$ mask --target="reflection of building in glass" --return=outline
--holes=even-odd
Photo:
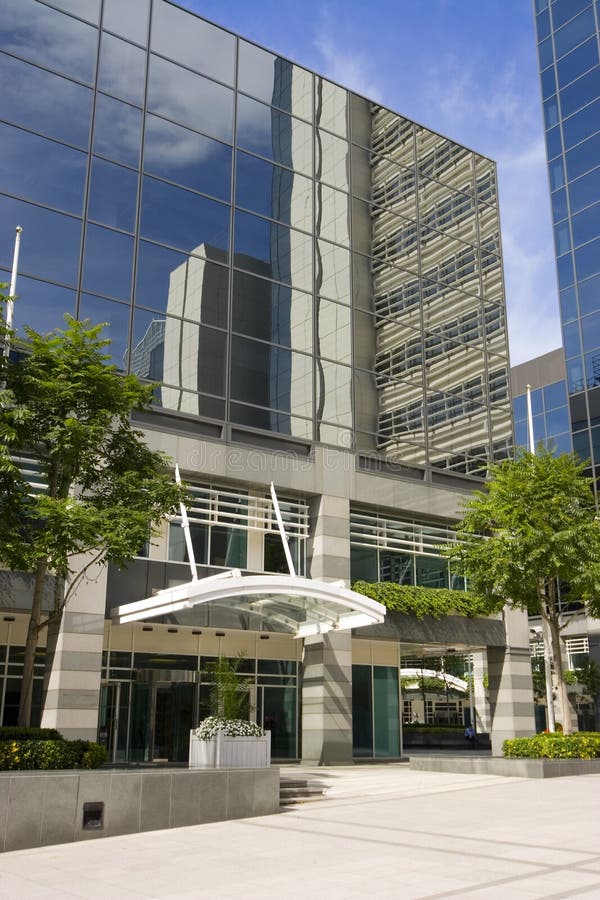
[[[526,390],[528,384],[531,388],[531,399],[535,448],[541,444],[557,454],[573,452],[573,445],[569,414],[567,389],[565,377],[564,355],[561,348],[511,368],[511,380],[515,429],[515,446],[529,450]]]
[[[164,0],[147,0],[148,18],[120,15],[118,3],[86,3],[74,14],[36,0],[8,0],[2,6],[4,53],[0,53],[0,129],[4,154],[0,181],[0,223],[22,224],[28,237],[19,286],[32,326],[45,330],[60,324],[63,309],[109,324],[113,358],[121,367],[159,383],[152,408],[135,414],[150,443],[177,461],[191,489],[190,528],[200,575],[212,575],[232,565],[252,574],[287,571],[268,487],[276,481],[296,568],[313,579],[350,582],[361,577],[432,587],[464,586],[439,555],[470,487],[478,487],[488,461],[504,457],[510,446],[511,421],[495,163]],[[259,720],[270,726],[275,757],[324,763],[401,754],[400,656],[441,658],[448,646],[497,673],[489,684],[527,684],[526,637],[515,623],[509,648],[501,621],[468,622],[452,635],[414,625],[409,642],[399,619],[367,633],[319,635],[303,644],[289,633],[289,598],[277,597],[278,618],[263,614],[264,599],[181,610],[144,626],[112,622],[111,609],[190,578],[179,521],[171,521],[125,570],[110,566],[86,592],[82,614],[68,617],[63,651],[56,652],[44,721],[69,736],[96,737],[98,720],[113,761],[185,760],[190,726],[210,709],[210,687],[196,679],[207,658],[245,651]],[[486,719],[485,698],[477,701],[480,729],[491,728],[496,740],[531,730],[532,720],[520,689],[517,704],[506,692]],[[21,592],[2,591],[15,622],[0,623],[0,658],[18,666],[28,619]],[[17,671],[0,684],[0,723],[13,724]],[[42,680],[36,675],[36,715],[40,715]],[[82,674],[73,688],[73,652]],[[0,241],[0,253],[12,244],[8,233]]]

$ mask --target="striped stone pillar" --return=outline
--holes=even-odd
[[[338,632],[306,638],[304,644],[302,691],[302,762],[310,765],[352,764],[352,652],[350,632]],[[327,581],[343,579],[348,585],[350,572],[349,503],[347,499],[324,495],[313,500],[310,508],[309,573],[312,578]]]
[[[487,647],[492,751],[493,756],[502,756],[502,741],[511,738],[535,734],[535,722],[530,654],[529,647],[529,626],[526,612],[505,607],[503,612],[506,636],[506,647]]]
[[[97,736],[100,684],[103,646],[107,572],[107,566],[95,566],[70,598],[63,614],[53,650],[49,647],[47,691],[41,720],[42,727],[56,728],[67,739],[81,738],[95,741]]]

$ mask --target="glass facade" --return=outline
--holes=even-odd
[[[599,5],[588,0],[536,0],[535,7],[542,94],[562,323],[574,448],[583,460],[591,460],[596,480],[600,472],[600,274],[600,52]]]
[[[110,323],[113,360],[123,370],[163,382],[156,392],[156,408],[221,424],[332,445],[409,464],[476,474],[511,451],[511,417],[495,165],[491,161],[163,0],[136,0],[134,9],[111,0],[61,3],[59,9],[38,0],[0,0],[2,31],[0,121],[3,151],[0,163],[0,268],[8,272],[12,228],[24,226],[16,326],[60,327],[62,311]],[[574,259],[578,276],[594,267],[589,247]],[[569,164],[586,179],[585,154]],[[590,225],[583,215],[577,230],[587,241]]]
[[[531,391],[531,399],[535,448],[540,444],[557,454],[573,452],[573,444],[568,405],[567,387],[565,381],[559,381]],[[526,393],[513,397],[513,409],[515,425],[515,443],[517,447],[529,450],[529,441],[527,415],[527,402]]]

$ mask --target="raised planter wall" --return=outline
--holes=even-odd
[[[493,775],[509,777],[544,778],[590,774],[600,774],[600,759],[585,760],[575,759],[517,759],[497,757],[470,757],[461,755],[460,757],[444,756],[416,756],[410,758],[409,768],[415,770],[464,774]]]
[[[190,745],[189,764],[190,768],[264,768],[270,766],[270,754],[271,734],[268,730],[263,737],[241,736],[230,736],[218,733],[214,739],[202,740],[196,737],[195,732],[190,731]]]
[[[279,813],[279,768],[270,768],[235,770],[228,769],[193,771],[179,769],[167,770],[114,771],[108,770],[82,771],[12,772],[0,773],[0,850],[7,851],[101,837],[193,825],[210,822]],[[89,823],[92,827],[84,827],[84,811]],[[103,805],[100,811],[95,811],[97,803]]]
[[[403,748],[405,752],[411,748],[463,749],[467,750],[476,749],[491,749],[490,735],[486,733],[477,733],[474,744],[469,744],[464,735],[464,730],[444,732],[421,732],[403,727]]]

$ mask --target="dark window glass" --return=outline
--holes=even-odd
[[[569,253],[557,260],[557,268],[559,284],[559,288],[562,289],[572,284],[574,280],[574,275],[572,255]]]
[[[554,28],[557,29],[587,7],[591,5],[591,0],[554,0],[552,7],[552,16]]]
[[[545,409],[548,410],[564,406],[567,404],[567,399],[566,386],[564,381],[559,381],[543,388],[544,401]]]
[[[279,347],[275,347],[243,338],[233,337],[232,342],[231,375],[231,399],[285,411],[301,412],[310,415],[312,411],[311,395],[312,369],[310,356],[304,357]],[[298,401],[292,395],[292,386],[305,392]]]
[[[549,129],[557,125],[559,120],[557,96],[554,96],[547,100],[545,100],[543,104],[545,129]]]
[[[564,57],[557,63],[558,83],[561,89],[599,63],[597,40],[593,37]]]
[[[573,182],[569,186],[569,195],[572,213],[579,211],[594,202],[600,201],[600,167]]]
[[[230,403],[230,418],[232,422],[243,426],[265,430],[275,433],[287,435],[298,439],[307,441],[312,439],[312,423],[309,419],[305,419],[291,415],[287,412],[278,411],[271,409],[263,409],[237,403]]]
[[[562,144],[560,130],[560,126],[556,126],[546,132],[547,155],[549,160],[553,159],[562,152]]]
[[[573,435],[573,443],[574,451],[579,457],[581,461],[585,462],[589,460],[591,455],[590,450],[589,433],[587,430]]]
[[[568,222],[563,222],[554,227],[554,233],[556,252],[557,256],[561,255],[571,249],[570,235]]]
[[[575,320],[578,316],[576,296],[574,287],[571,287],[560,293],[560,298],[561,318],[564,323]]]
[[[552,194],[552,207],[553,221],[558,222],[567,217],[568,212],[567,208],[566,191],[563,187]]]
[[[579,326],[578,322],[573,322],[563,327],[563,344],[566,358],[570,358],[579,355],[581,352]]]
[[[4,49],[62,73],[87,82],[93,82],[96,61],[97,29],[32,0],[0,0],[0,20],[2,24],[2,44]]]
[[[162,338],[163,363],[161,380],[167,385],[174,386],[187,391],[205,393],[224,397],[226,346],[227,335],[223,332],[216,331],[199,324],[185,321],[168,316],[164,323]],[[147,340],[146,333],[140,340],[138,328],[140,324],[139,313],[136,317],[135,350],[132,359],[132,368],[135,359],[142,355],[143,342]],[[169,392],[162,391],[163,406],[169,398]],[[157,344],[152,334],[151,347]],[[171,402],[167,402],[169,408],[174,408]]]
[[[44,71],[29,64],[0,54],[0,81],[2,88],[0,95],[0,116],[4,118],[54,137],[87,148],[89,136],[92,90],[61,77]]]
[[[137,188],[138,177],[136,172],[114,164],[101,159],[95,158],[92,163],[92,167],[88,211],[89,218],[127,231],[133,231],[135,223]]]
[[[597,276],[582,282],[578,286],[579,301],[582,316],[600,309],[600,276]]]
[[[549,0],[535,0],[535,9],[536,13],[540,13],[548,8]]]
[[[584,353],[597,349],[600,345],[600,311],[593,314],[586,316],[581,320],[581,324],[583,340],[583,347]]]
[[[600,271],[600,237],[575,251],[575,264],[578,280],[583,280],[591,276]]]
[[[584,357],[585,361],[585,377],[588,388],[600,386],[600,355],[597,349]]]
[[[147,40],[149,0],[128,0],[124,4],[123,0],[104,0],[103,27],[135,42],[145,45]]]
[[[567,87],[560,91],[560,101],[562,114],[565,118],[598,97],[600,93],[600,65],[595,68]]]
[[[219,327],[226,327],[228,300],[228,269],[200,257],[190,257],[140,240],[138,252],[136,295],[136,304],[153,308],[157,310]]]
[[[573,241],[575,246],[586,243],[596,237],[600,236],[600,204],[595,204],[572,218]]]
[[[551,439],[551,446],[555,455],[559,455],[565,453],[573,453],[572,436],[569,430],[567,433],[553,435]]]
[[[81,299],[79,313],[79,319],[89,319],[92,324],[107,323],[107,327],[103,330],[103,336],[110,338],[111,343],[104,352],[111,356],[111,362],[124,372],[127,367],[130,309],[129,305],[118,303],[83,294]]]
[[[235,272],[233,292],[233,318],[232,327],[234,331],[274,343],[282,344],[309,353],[312,345],[312,295],[295,291],[289,286],[275,283],[240,272]]]
[[[153,14],[151,48],[155,51],[212,78],[232,85],[234,80],[235,37],[224,30],[195,16],[160,0],[154,4]]]
[[[235,225],[235,264],[258,274],[266,275],[304,290],[312,290],[312,238],[300,232],[294,232],[282,225],[255,217],[245,213],[236,212]]]
[[[102,33],[98,85],[101,90],[141,106],[143,103],[146,55],[143,50],[109,34]]]
[[[176,523],[169,523],[169,538],[168,559],[177,562],[189,562],[185,537],[183,530],[180,524]],[[197,564],[207,564],[208,542],[208,526],[197,523],[190,523],[190,532],[195,560]],[[197,668],[196,662],[192,668]]]
[[[567,172],[569,180],[573,180],[596,166],[600,157],[600,131],[598,133],[566,153],[566,159]]]
[[[70,285],[76,285],[81,235],[81,220],[70,217],[5,197],[0,197],[0,222],[18,224],[22,226],[26,237],[21,244],[19,265],[21,273],[34,275]],[[12,261],[14,230],[11,239],[0,241],[0,264],[11,267]]]
[[[546,100],[557,92],[556,75],[554,67],[549,67],[543,71],[541,77],[542,96],[544,100]]]
[[[595,24],[593,8],[591,7],[573,19],[567,24],[555,32],[554,39],[557,59],[567,53],[580,43],[586,38],[595,33]]]
[[[229,240],[229,223],[230,211],[228,206],[145,176],[142,193],[142,206],[141,227],[142,235],[186,251],[204,253],[205,249],[202,245],[227,251]]]
[[[82,210],[86,163],[86,154],[57,143],[0,123],[0,190],[17,194],[26,199],[57,207],[66,211],[81,214]]]
[[[312,120],[312,74],[304,69],[247,42],[240,39],[239,46],[238,83],[239,89],[274,106],[300,116],[308,120]]]
[[[549,173],[551,190],[553,191],[563,186],[565,182],[563,163],[562,158],[557,158],[549,164]]]
[[[118,161],[137,167],[139,163],[141,136],[141,111],[125,103],[98,93],[96,101],[94,133],[94,151]]]
[[[14,307],[14,326],[18,331],[25,325],[29,325],[42,334],[59,327],[64,327],[64,313],[75,316],[75,291],[19,275],[18,284],[18,297]],[[0,274],[0,281],[9,282],[9,272]]]
[[[563,132],[565,147],[568,148],[582,141],[600,129],[600,98],[590,104],[574,115],[563,122]]]
[[[545,10],[536,16],[536,24],[537,38],[538,42],[548,37],[550,33],[550,22],[548,10]]]
[[[131,291],[131,280],[133,245],[133,239],[129,236],[91,224],[87,226],[83,283],[84,289],[122,300],[129,300]]]
[[[149,114],[146,121],[145,138],[144,169],[150,173],[225,200],[229,201],[231,192],[231,147]]]
[[[294,168],[308,175],[312,175],[312,148],[313,142],[311,125],[249,98],[238,95],[237,143],[240,147],[249,150],[290,168]]]
[[[540,63],[540,67],[542,70],[553,63],[553,50],[551,38],[547,38],[539,43],[538,47],[538,51]]]
[[[312,230],[312,181],[296,173],[240,152],[237,156],[236,191],[236,201],[238,205],[304,230]]]
[[[233,104],[233,92],[227,88],[153,55],[150,60],[150,66],[148,86],[148,108],[175,121],[222,140],[232,142]]]

